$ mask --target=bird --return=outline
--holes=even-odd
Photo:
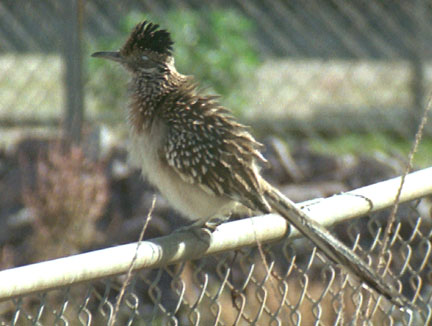
[[[351,250],[317,222],[312,219],[293,202],[263,178],[260,173],[260,164],[267,162],[261,153],[262,145],[252,135],[248,127],[238,122],[229,109],[221,105],[218,96],[205,94],[193,77],[179,73],[174,64],[174,43],[169,32],[152,22],[146,20],[137,24],[122,47],[116,51],[95,52],[91,56],[116,61],[127,70],[130,76],[129,89],[130,102],[127,111],[127,121],[130,136],[129,157],[141,168],[143,176],[149,180],[178,212],[191,220],[190,228],[204,228],[216,219],[227,220],[232,212],[246,208],[253,212],[278,213],[307,238],[333,262],[356,276],[365,284],[400,308],[412,308],[413,304]]]

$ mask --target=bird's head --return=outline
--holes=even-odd
[[[127,41],[119,51],[107,52],[97,52],[92,54],[92,56],[111,60],[118,62],[124,66],[127,70],[134,74],[159,74],[173,66],[172,46],[173,44],[169,33],[165,30],[159,29],[159,25],[144,21],[136,26],[131,33]]]

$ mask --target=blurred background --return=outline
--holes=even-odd
[[[138,1],[69,1],[65,3],[52,0],[41,2],[6,1],[0,3],[0,52],[1,56],[0,123],[3,133],[13,135],[17,128],[58,129],[61,124],[76,138],[84,116],[84,131],[97,127],[122,128],[126,102],[126,76],[120,68],[106,62],[90,58],[92,51],[118,49],[136,23],[144,19],[151,19],[170,31],[175,41],[176,64],[181,72],[195,75],[202,85],[221,95],[222,102],[233,110],[239,118],[256,126],[257,136],[273,132],[288,134],[293,141],[308,138],[317,146],[333,145],[333,149],[350,150],[362,148],[384,150],[404,148],[404,142],[410,142],[417,127],[427,91],[431,84],[431,3],[425,0],[352,2],[341,0],[311,1],[276,0],[262,1]],[[1,142],[8,142],[11,137],[3,136]]]
[[[127,106],[127,74],[118,65],[89,57],[93,51],[120,49],[134,25],[146,18],[171,31],[175,44],[175,59],[179,72],[194,75],[207,92],[221,94],[221,102],[232,110],[239,120],[252,126],[254,135],[266,145],[266,155],[271,163],[265,170],[266,175],[296,201],[326,196],[388,178],[403,171],[432,82],[432,42],[431,3],[425,0],[408,1],[351,1],[337,0],[315,1],[274,0],[262,1],[154,1],[150,0],[106,1],[6,1],[0,2],[0,201],[0,245],[3,251],[3,265],[8,266],[78,252],[100,246],[129,241],[137,234],[154,190],[139,178],[139,172],[128,165],[126,157],[127,132],[124,120]],[[156,214],[174,216],[156,220],[152,236],[166,233],[182,224],[163,199],[159,198]],[[428,125],[414,162],[416,167],[431,166],[431,129]],[[22,246],[30,254],[17,257],[13,252]],[[64,142],[75,144],[72,149],[65,150]]]
[[[221,103],[230,108],[239,120],[252,126],[254,135],[266,145],[265,155],[271,163],[264,170],[265,176],[296,202],[327,196],[387,179],[402,173],[432,86],[432,3],[426,0],[379,0],[359,1],[337,0],[308,1],[292,0],[200,0],[91,0],[45,1],[1,0],[0,5],[0,269],[8,268],[136,240],[155,192],[127,162],[127,131],[125,121],[128,75],[113,63],[89,57],[92,52],[120,49],[134,25],[147,18],[172,33],[177,68],[181,73],[194,75],[206,92],[221,94]],[[334,227],[333,232],[350,245],[362,234],[362,245],[369,246],[388,216],[387,211]],[[430,231],[430,201],[402,206],[398,219],[404,223],[404,235],[417,243],[431,245],[426,235],[422,238],[415,218],[427,218],[425,235]],[[115,298],[110,279],[101,283],[63,293],[64,301],[53,299],[47,303],[72,301],[75,294],[81,297],[75,301],[81,308],[70,313],[79,316],[90,299],[105,303]],[[164,235],[186,223],[159,195],[146,238]],[[305,275],[311,248],[300,241],[300,246],[283,246],[274,252],[285,270],[297,253],[296,267],[291,286],[301,292],[299,279]],[[151,271],[143,276],[144,284],[157,284],[162,277],[159,291],[167,291],[169,283],[174,289],[181,275],[200,279],[207,267],[216,265],[210,261],[199,261],[193,270],[187,265],[179,272],[166,269],[157,276]],[[414,168],[432,166],[432,129],[429,122],[414,160]],[[154,299],[152,287],[144,299],[144,310],[161,303],[166,317],[177,296],[170,292],[162,298]],[[321,319],[323,323],[334,320],[333,300],[329,298],[327,317],[316,316],[312,299],[304,309],[306,321]],[[431,281],[430,263],[423,262],[429,255],[426,245],[417,250],[420,278]],[[16,319],[16,311],[37,311],[38,307],[28,302],[22,306],[0,305],[6,321]],[[312,295],[322,287],[325,275],[313,268],[308,271],[319,280],[310,286]],[[252,248],[240,261],[249,267],[261,259]],[[224,258],[216,266],[226,268],[232,259]],[[400,266],[406,257],[394,258],[394,264]],[[413,229],[421,240],[408,237]],[[392,320],[387,313],[377,320]],[[30,312],[24,319],[36,322]],[[405,291],[408,295],[416,291],[414,287]]]
[[[70,228],[78,228],[71,238],[81,238],[57,253],[40,254],[49,257],[86,249],[99,245],[127,241],[147,209],[153,189],[140,180],[138,172],[128,166],[126,156],[127,133],[125,121],[128,76],[122,68],[112,63],[90,57],[91,52],[120,49],[134,25],[147,18],[170,31],[175,42],[175,60],[179,72],[193,75],[208,92],[220,94],[222,103],[231,109],[241,121],[252,126],[254,135],[266,145],[266,155],[271,163],[264,173],[296,201],[325,196],[387,178],[403,171],[432,82],[432,45],[431,3],[425,0],[356,2],[340,0],[312,1],[277,0],[259,1],[96,1],[5,1],[0,2],[0,170],[0,245],[4,248],[15,248],[37,234],[35,241],[47,252],[46,233],[69,232],[63,216],[70,214]],[[431,129],[428,125],[414,162],[418,168],[431,165]],[[178,226],[178,217],[172,222],[158,226],[162,233]],[[176,216],[160,197],[161,214]],[[75,144],[72,151],[59,149],[65,141]],[[13,265],[35,259],[22,257],[9,263]],[[64,242],[63,234],[57,240]]]

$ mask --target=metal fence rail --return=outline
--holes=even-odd
[[[422,311],[411,314],[400,312],[383,299],[378,299],[329,263],[317,252],[303,257],[304,239],[297,239],[303,244],[299,246],[292,239],[297,236],[296,232],[287,232],[286,222],[279,216],[271,215],[231,222],[220,226],[213,235],[209,246],[185,233],[178,233],[161,238],[106,249],[16,268],[0,272],[0,308],[3,313],[0,321],[5,325],[40,325],[59,324],[106,325],[112,317],[114,302],[120,286],[135,254],[137,258],[134,265],[136,272],[129,286],[119,311],[119,325],[169,324],[222,325],[228,324],[245,325],[261,324],[274,325],[306,325],[310,322],[319,322],[323,325],[368,322],[390,323],[398,321],[404,325],[431,321],[431,293],[427,278],[432,268],[430,256],[431,234],[430,211],[425,214],[424,209],[432,207],[426,202],[420,205],[418,199],[432,194],[432,167],[408,175],[402,188],[401,201],[410,203],[400,211],[391,242],[386,271],[390,281],[397,281],[403,293],[415,301]],[[396,178],[325,199],[316,200],[301,204],[311,217],[327,225],[381,210],[393,204],[401,179]],[[358,223],[350,222],[347,231],[359,254],[375,263],[380,249],[382,229],[386,220],[376,216],[367,221],[368,232],[358,233]],[[262,263],[262,256],[252,246],[261,243],[266,263]],[[363,246],[362,241],[372,237],[372,246]],[[175,266],[163,267],[177,262]]]

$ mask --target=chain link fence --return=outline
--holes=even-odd
[[[402,138],[412,137],[415,132],[425,100],[424,92],[431,84],[429,61],[432,52],[430,38],[430,3],[424,0],[387,2],[376,1],[353,3],[341,0],[315,1],[306,2],[274,0],[266,2],[256,1],[216,1],[212,2],[180,1],[107,1],[70,2],[67,6],[53,0],[40,3],[6,1],[1,4],[0,49],[2,64],[0,125],[7,126],[24,124],[40,125],[58,123],[62,115],[76,116],[85,106],[87,119],[118,121],[118,111],[126,99],[121,85],[124,75],[117,72],[118,86],[114,87],[111,79],[113,72],[107,72],[107,65],[98,64],[88,58],[91,52],[109,46],[119,48],[133,24],[144,18],[153,19],[183,38],[177,37],[178,56],[177,60],[184,72],[197,74],[199,81],[221,93],[233,110],[245,119],[263,120],[262,124],[278,131],[283,123],[283,131],[319,138],[323,134],[342,134],[348,131],[371,133],[379,131],[392,132]],[[251,47],[230,53],[233,65],[225,65],[220,54],[230,46],[222,41],[234,33],[247,39]],[[212,52],[194,58],[201,68],[196,70],[184,57],[205,46],[206,39],[217,38],[209,43]],[[242,66],[243,71],[229,72],[237,69],[236,56],[245,61],[256,55],[259,59],[249,66]],[[240,78],[247,69],[254,70],[253,78]],[[231,24],[218,35],[218,27]],[[214,69],[207,74],[199,72],[210,69],[213,63]],[[101,100],[103,89],[108,100]],[[279,129],[271,126],[279,120]],[[230,99],[240,97],[243,101]]]
[[[402,202],[410,200],[399,209],[382,273],[391,282],[396,282],[401,291],[419,307],[418,311],[400,311],[383,298],[379,298],[338,268],[332,265],[304,239],[293,233],[285,233],[284,220],[277,216],[264,216],[228,223],[216,231],[210,244],[203,247],[202,240],[179,233],[163,238],[103,250],[1,272],[0,298],[16,297],[0,305],[3,324],[9,325],[106,325],[113,321],[114,315],[118,325],[262,325],[361,325],[365,324],[390,325],[426,325],[431,321],[430,306],[431,297],[430,280],[431,226],[430,219],[431,203],[427,200],[411,200],[432,193],[431,185],[420,181],[431,176],[432,170],[428,168],[408,176],[400,198]],[[359,255],[375,266],[378,262],[383,244],[382,230],[390,212],[379,208],[391,205],[400,182],[398,178],[324,200],[306,203],[301,206],[313,217],[322,221],[325,216],[328,223],[351,216],[356,216],[377,210],[366,218],[349,221],[340,235]],[[134,250],[137,256],[135,268],[139,268],[128,281],[119,308],[115,308],[120,289],[126,278],[123,272],[131,262]],[[164,265],[186,258],[185,262],[171,266]],[[155,269],[141,267],[162,266],[166,267]],[[106,277],[111,274],[122,274],[116,277]],[[197,260],[203,253],[209,256]],[[79,285],[85,280],[93,282]],[[258,247],[249,245],[259,243]]]
[[[21,1],[0,1],[0,194],[0,270],[136,240],[150,206],[153,189],[139,179],[139,173],[126,165],[124,115],[127,77],[119,68],[90,58],[92,52],[120,48],[133,25],[143,19],[151,19],[171,31],[175,42],[175,58],[180,72],[194,75],[203,86],[222,95],[221,101],[243,121],[253,126],[255,135],[264,141],[273,170],[264,169],[264,174],[294,201],[302,201],[343,192],[402,174],[432,83],[430,60],[432,56],[432,4],[426,0],[404,1],[354,1],[337,0],[315,1],[276,0],[227,1],[163,0]],[[134,271],[117,314],[117,325],[422,325],[431,323],[431,202],[424,194],[412,198],[399,207],[390,248],[384,258],[389,264],[380,271],[421,308],[418,312],[403,312],[364,288],[353,278],[331,264],[304,239],[290,236],[257,246],[238,248],[199,259],[193,255],[180,264]],[[126,276],[122,274],[7,298],[0,305],[0,325],[108,325],[113,318],[117,298]],[[389,208],[332,226],[332,232],[375,267],[379,262],[384,228],[391,212]],[[167,234],[180,225],[180,217],[160,197],[146,237],[151,239]],[[46,141],[61,131],[69,138],[81,141],[85,154],[74,152],[65,156],[50,151]],[[415,166],[431,166],[431,126],[427,123],[415,162]],[[70,209],[64,193],[74,195]],[[51,217],[55,222],[48,223],[37,214]]]
[[[2,316],[0,320],[4,325],[107,325],[115,319],[118,325],[361,325],[423,325],[431,322],[430,304],[432,293],[430,288],[431,244],[430,201],[417,199],[401,205],[386,256],[387,261],[381,273],[391,282],[396,282],[401,291],[419,307],[419,311],[401,311],[361,286],[357,281],[331,264],[304,239],[293,233],[285,233],[284,220],[277,216],[265,216],[229,223],[216,232],[209,246],[208,257],[194,260],[204,253],[202,241],[181,233],[141,243],[143,249],[132,244],[1,272],[0,298],[15,297],[1,304]],[[320,201],[302,205],[314,218],[357,215],[392,203],[400,178]],[[363,258],[376,265],[381,252],[383,226],[390,212],[386,210],[379,210],[365,218],[349,221],[342,232],[335,230]],[[420,181],[431,175],[432,169],[425,169],[407,177],[404,191],[401,196],[402,201],[432,193],[432,185]],[[187,258],[186,262],[157,269],[146,268],[135,272],[129,280],[118,310],[115,306],[126,278],[119,266],[123,262],[130,265],[133,251],[137,251],[136,268],[162,265]],[[110,274],[122,274],[115,277],[101,277]],[[244,246],[259,242],[259,247]],[[29,295],[50,288],[54,290]],[[81,284],[85,279],[93,282]]]

